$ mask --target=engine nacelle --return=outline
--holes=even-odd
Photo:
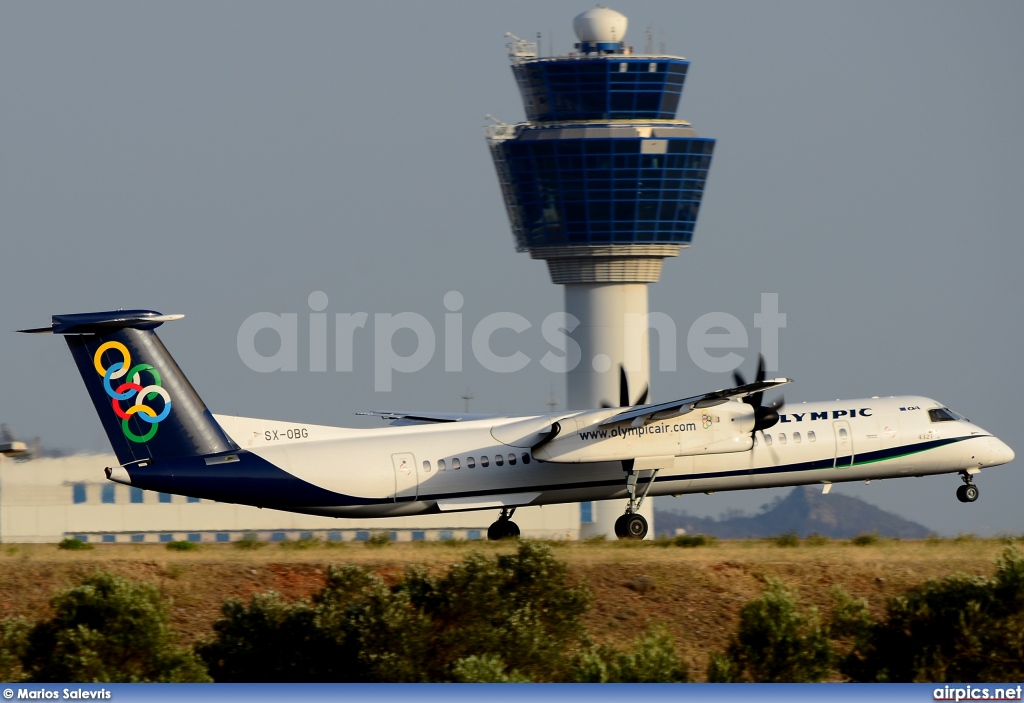
[[[736,452],[750,450],[753,443],[751,434],[754,424],[754,410],[747,404],[730,401],[711,408],[697,409],[683,415],[635,426],[629,421],[613,425],[601,425],[600,421],[588,422],[592,417],[589,413],[560,421],[560,428],[557,436],[536,447],[534,454],[540,460],[559,463],[580,463],[618,461],[641,458]],[[574,420],[577,428],[571,428]]]

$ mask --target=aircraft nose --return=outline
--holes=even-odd
[[[1014,451],[1005,443],[997,438],[993,437],[989,440],[990,449],[989,454],[990,456],[989,461],[985,463],[989,466],[995,466],[1005,464],[1010,462],[1014,459],[1015,455]]]

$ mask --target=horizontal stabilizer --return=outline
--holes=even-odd
[[[154,311],[140,310],[119,310],[115,311],[53,315],[50,327],[22,329],[17,332],[37,334],[42,333],[65,334],[100,334],[112,332],[119,329],[130,328],[142,330],[151,330],[168,321],[181,319],[185,316],[181,314],[164,315]]]
[[[356,412],[356,415],[378,417],[385,420],[392,420],[392,425],[402,425],[455,422],[490,419],[501,416],[484,414],[456,413],[428,413],[406,412],[374,411]]]

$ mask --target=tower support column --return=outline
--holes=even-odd
[[[565,285],[565,311],[581,322],[569,336],[580,345],[581,359],[577,367],[567,374],[567,408],[577,410],[608,406],[631,405],[648,401],[650,377],[649,359],[648,290],[646,283],[570,283]],[[624,512],[625,500],[610,500],[592,502],[592,522],[581,524],[581,538],[603,535],[615,540],[614,523]],[[654,523],[653,500],[647,499],[639,511],[653,528]],[[653,538],[654,532],[652,528],[647,538]]]

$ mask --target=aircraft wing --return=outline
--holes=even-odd
[[[392,420],[392,425],[401,425],[443,423],[489,419],[502,416],[496,415],[461,413],[432,413],[377,411],[368,411],[366,412],[356,412],[357,415],[377,417],[386,420]]]
[[[638,427],[651,421],[662,420],[686,414],[697,408],[706,408],[724,403],[731,399],[741,398],[792,382],[792,378],[776,378],[725,389],[669,402],[636,406],[627,409],[602,421],[599,426],[607,426],[632,420],[634,426]]]

